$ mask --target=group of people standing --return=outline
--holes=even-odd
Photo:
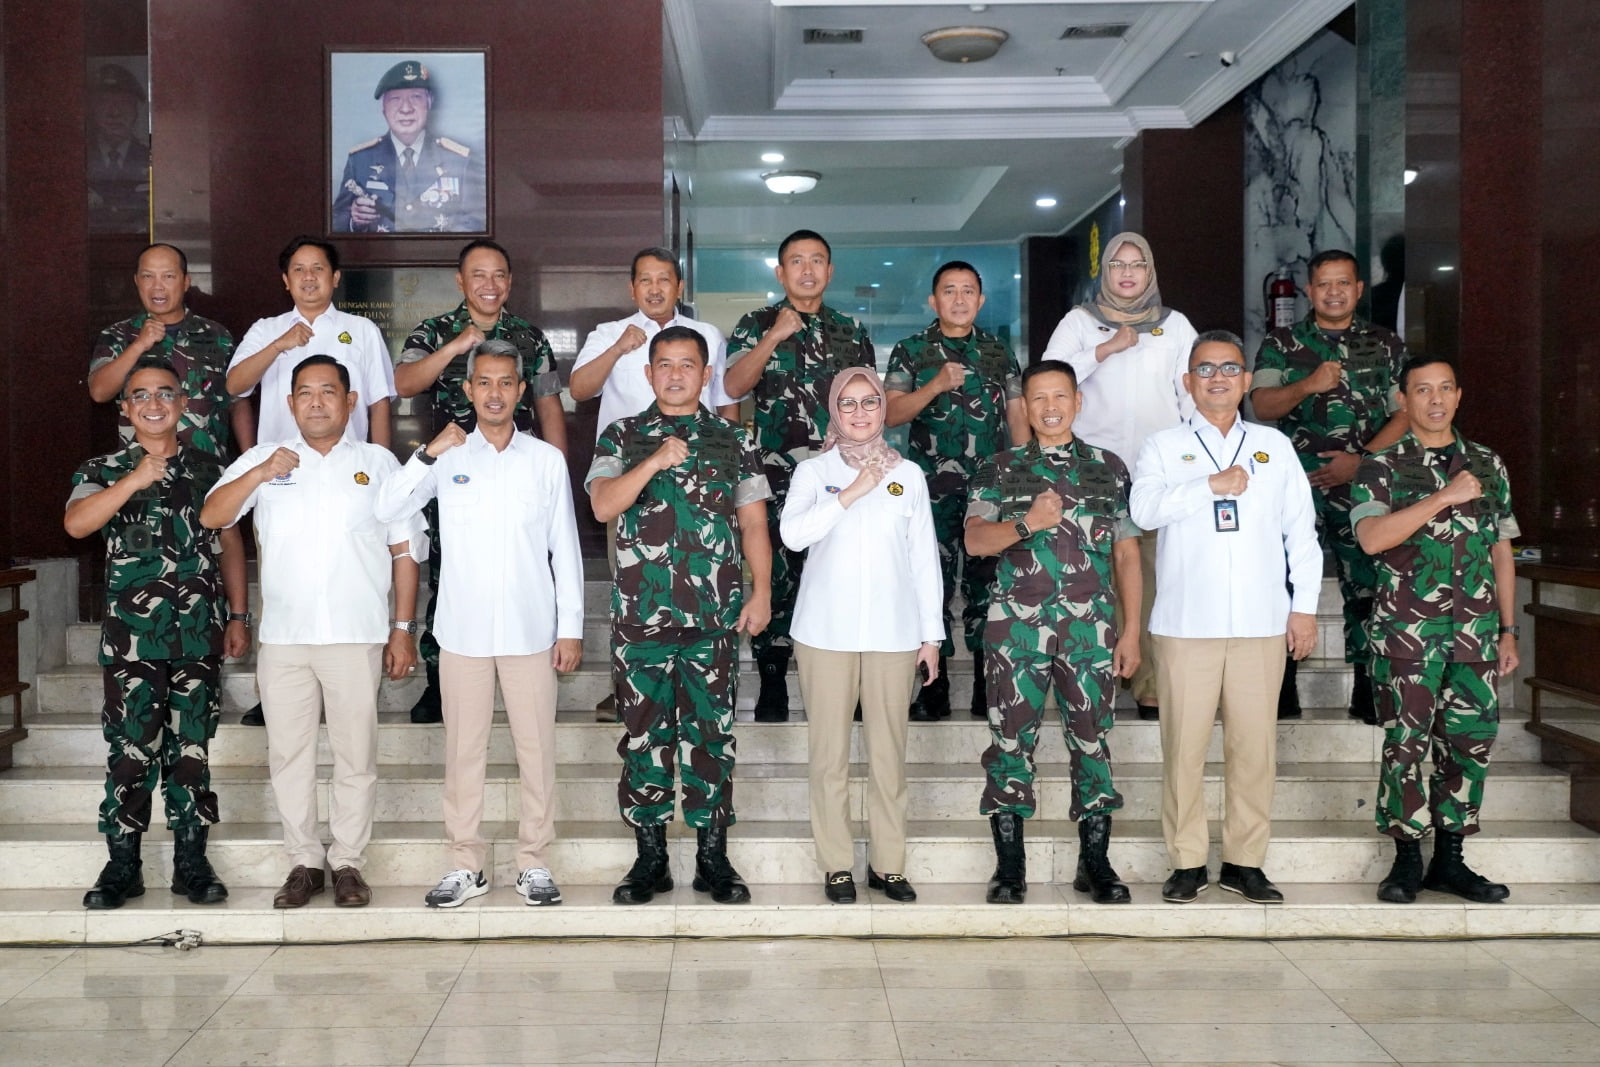
[[[1345,602],[1346,658],[1356,666],[1351,715],[1386,726],[1376,823],[1397,845],[1380,899],[1407,902],[1425,887],[1492,902],[1508,892],[1465,866],[1461,841],[1475,830],[1497,715],[1495,678],[1517,666],[1510,541],[1518,534],[1501,460],[1454,430],[1459,375],[1447,358],[1403,356],[1397,338],[1354,316],[1362,288],[1349,253],[1323,252],[1309,266],[1307,320],[1268,335],[1251,373],[1236,335],[1195,329],[1162,301],[1150,245],[1133,232],[1109,240],[1098,294],[1062,319],[1041,359],[1023,370],[1007,343],[975,325],[985,297],[977,269],[953,260],[932,275],[929,327],[895,345],[881,379],[866,328],[824,302],[834,266],[826,239],[800,229],[777,250],[783,300],[743,316],[729,336],[678,313],[682,277],[670,251],[641,250],[629,272],[635,315],[596,328],[571,371],[574,398],[600,397],[600,432],[583,485],[613,547],[609,655],[620,738],[619,812],[636,836],[636,858],[612,898],[633,905],[673,887],[666,829],[678,805],[697,838],[694,888],[725,904],[751,899],[727,852],[735,773],[734,705],[740,640],[749,638],[759,674],[758,722],[788,718],[787,670],[794,658],[808,725],[812,834],[828,900],[856,900],[847,786],[852,719],[861,720],[867,758],[867,886],[898,902],[917,898],[906,873],[907,723],[949,717],[954,590],[963,592],[962,640],[974,659],[972,712],[990,725],[981,802],[997,853],[989,902],[1026,898],[1025,820],[1036,813],[1034,751],[1051,691],[1063,718],[1080,849],[1074,887],[1102,904],[1132,899],[1108,857],[1118,794],[1108,740],[1117,685],[1129,685],[1141,718],[1159,719],[1164,768],[1160,816],[1173,870],[1162,898],[1190,902],[1210,881],[1202,777],[1213,721],[1222,713],[1226,782],[1219,885],[1261,904],[1284,899],[1266,875],[1278,718],[1299,714],[1292,667],[1314,649],[1324,544],[1333,550]],[[134,278],[145,310],[103,332],[90,367],[91,396],[120,402],[127,443],[76,474],[65,527],[106,538],[108,598],[102,639],[108,772],[100,823],[110,858],[84,905],[109,909],[144,891],[140,847],[159,779],[176,842],[173,890],[200,904],[227,898],[205,848],[218,812],[205,757],[220,714],[220,662],[251,647],[240,519],[253,512],[263,600],[257,668],[272,784],[291,868],[274,904],[298,908],[332,882],[339,906],[371,900],[362,872],[375,809],[378,682],[410,673],[421,651],[428,683],[411,719],[444,724],[446,872],[425,903],[450,908],[490,890],[483,793],[497,680],[516,749],[520,782],[516,889],[530,906],[561,902],[553,874],[556,677],[583,660],[583,577],[555,361],[541,331],[507,311],[511,256],[490,240],[471,241],[457,259],[462,305],[417,326],[393,366],[372,323],[332,306],[340,270],[335,246],[303,236],[286,246],[279,267],[294,310],[255,323],[236,350],[224,328],[187,311],[184,253],[161,243],[144,250]],[[391,398],[432,391],[440,430],[400,463],[389,448]],[[316,832],[316,738],[324,716],[333,757],[328,846]],[[425,560],[432,594],[419,626],[417,593]],[[260,432],[239,399],[262,390]],[[1419,842],[1432,831],[1439,842],[1425,872]],[[1276,429],[1241,417],[1247,396]],[[731,420],[749,397],[754,432]],[[905,455],[884,437],[907,424]]]

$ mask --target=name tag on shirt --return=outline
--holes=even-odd
[[[1237,532],[1239,529],[1238,500],[1224,499],[1213,502],[1215,528],[1217,532]]]

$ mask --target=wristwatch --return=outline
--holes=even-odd
[[[423,465],[433,465],[436,461],[437,457],[430,455],[427,451],[427,445],[424,444],[417,447],[413,454]]]
[[[414,620],[397,620],[392,623],[392,628],[414,636],[418,630],[418,623]]]
[[[1511,635],[1515,639],[1520,639],[1520,625],[1513,625],[1509,626],[1501,625],[1498,632],[1500,636]]]
[[[1024,519],[1018,519],[1013,523],[1013,528],[1021,540],[1026,540],[1031,537],[1033,532],[1029,527]]]
[[[241,612],[235,612],[229,611],[227,621],[232,622],[236,621],[241,622],[248,628],[253,628],[253,616],[249,611]]]

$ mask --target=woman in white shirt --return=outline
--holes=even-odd
[[[882,437],[887,406],[882,382],[871,368],[851,367],[837,374],[829,390],[829,428],[822,453],[797,465],[780,522],[781,539],[794,551],[809,550],[791,629],[808,726],[812,828],[827,897],[838,904],[854,902],[853,849],[847,802],[849,750],[852,717],[859,700],[869,767],[867,806],[869,836],[868,885],[896,901],[914,901],[916,893],[905,877],[905,758],[909,707],[921,665],[924,685],[938,674],[938,649],[944,637],[941,576],[926,484],[921,470],[887,445]]]

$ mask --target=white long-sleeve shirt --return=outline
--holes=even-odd
[[[531,655],[549,649],[557,638],[581,638],[584,618],[582,560],[565,460],[559,450],[524,433],[513,433],[505,450],[498,450],[475,428],[464,444],[443,452],[431,466],[414,456],[382,487],[377,513],[388,520],[417,515],[429,499],[439,498],[440,542],[450,547],[443,554],[434,632],[440,647],[458,655],[478,657]]]
[[[644,373],[648,363],[649,341],[664,327],[639,311],[627,318],[599,324],[588,335],[574,362],[574,371],[593,361],[618,340],[629,325],[638,326],[646,335],[646,343],[618,357],[602,386],[597,424],[597,438],[616,419],[640,414],[657,399]],[[727,395],[723,386],[726,358],[726,344],[722,332],[714,325],[679,315],[665,325],[687,327],[701,334],[708,344],[708,365],[712,374],[701,394],[701,403],[712,411],[734,402]]]
[[[789,549],[807,552],[791,629],[793,639],[813,647],[834,651],[908,651],[944,639],[942,578],[924,473],[906,459],[886,474],[875,488],[846,509],[836,496],[858,476],[835,449],[801,462],[795,469],[780,523],[780,536]]]
[[[324,456],[299,437],[251,447],[228,467],[212,493],[261,464],[281,446],[297,453],[300,463],[290,474],[257,487],[242,506],[237,519],[254,509],[263,605],[258,637],[268,644],[385,643],[390,631],[389,599],[393,566],[389,546],[410,542],[410,552],[419,562],[427,558],[425,526],[418,516],[381,521],[374,511],[378,494],[388,480],[398,475],[399,464],[385,447],[343,438]]]
[[[1148,435],[1176,425],[1194,413],[1193,401],[1182,383],[1196,331],[1183,314],[1172,310],[1158,328],[1161,332],[1141,331],[1134,346],[1097,362],[1094,349],[1112,337],[1115,331],[1078,307],[1064,317],[1054,331],[1041,358],[1066,361],[1074,368],[1083,400],[1082,409],[1073,422],[1073,433],[1091,444],[1114,452],[1131,470]]]
[[[1139,454],[1129,501],[1133,520],[1141,529],[1158,529],[1155,600],[1150,619],[1151,634],[1184,638],[1249,638],[1285,634],[1290,611],[1315,615],[1322,576],[1322,553],[1317,540],[1311,488],[1287,436],[1270,427],[1246,422],[1237,416],[1226,437],[1198,413],[1181,425],[1150,435]],[[1250,474],[1247,489],[1235,498],[1238,530],[1218,531],[1214,502],[1227,498],[1213,492],[1207,479],[1237,462]],[[1294,584],[1292,607],[1285,580]]]

